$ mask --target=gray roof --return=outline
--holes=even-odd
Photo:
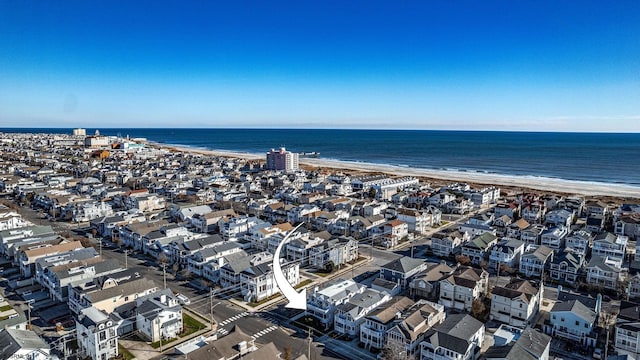
[[[557,302],[552,308],[551,312],[571,312],[587,321],[587,322],[594,323],[596,319],[596,315],[595,311],[587,307],[578,300],[571,300],[564,302]]]
[[[435,347],[443,347],[461,354],[465,354],[471,343],[470,342],[472,336],[484,326],[482,323],[469,315],[463,314],[453,314],[446,317],[445,321],[428,331],[425,336],[425,340],[430,343]]]
[[[505,346],[495,347],[491,347],[483,354],[483,358],[488,359],[524,360],[536,360],[541,359],[551,341],[551,337],[528,327],[523,330],[518,339],[518,340]]]
[[[38,335],[31,331],[12,329],[6,329],[0,333],[0,358],[5,359],[9,358],[21,349],[33,350],[44,349],[48,355],[49,351],[49,347]]]
[[[390,270],[396,272],[407,273],[419,266],[425,264],[424,259],[418,259],[405,256],[398,259],[391,261],[380,268]]]
[[[225,256],[224,258],[226,262],[223,267],[234,272],[234,273],[238,274],[247,269],[251,267],[251,256],[250,256],[243,252],[239,252]]]
[[[117,286],[88,293],[87,298],[93,303],[97,302],[117,296],[125,296],[141,292],[148,289],[156,288],[157,286],[153,280],[145,278],[139,278],[134,280],[118,284]]]

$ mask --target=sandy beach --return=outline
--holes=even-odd
[[[346,172],[350,171],[384,173],[399,176],[413,176],[428,181],[443,183],[448,181],[455,182],[464,182],[472,184],[493,185],[524,190],[529,189],[551,193],[574,194],[576,195],[636,199],[640,198],[640,187],[622,184],[611,184],[529,176],[517,176],[471,172],[413,168],[379,164],[374,164],[333,160],[318,158],[303,158],[299,160],[300,164],[317,168],[342,170]],[[195,153],[212,156],[220,156],[264,161],[265,154],[248,153],[219,150],[208,150],[177,146],[172,146],[155,143],[153,145],[178,151]]]

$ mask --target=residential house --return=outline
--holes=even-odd
[[[360,342],[368,349],[382,349],[385,345],[387,332],[391,327],[396,319],[405,311],[416,303],[409,298],[402,296],[395,296],[389,301],[381,305],[372,311],[365,317],[365,321],[360,326]]]
[[[501,203],[496,205],[493,210],[494,211],[494,215],[496,219],[506,216],[513,220],[519,217],[520,209],[520,205],[516,202],[510,202],[508,203]]]
[[[136,328],[140,335],[152,342],[156,342],[162,339],[170,339],[177,338],[178,334],[182,332],[183,328],[183,320],[182,309],[177,298],[173,294],[169,288],[136,300],[136,307],[135,311],[136,315]]]
[[[488,257],[489,252],[492,246],[496,245],[499,239],[494,235],[490,233],[485,233],[475,237],[471,240],[461,246],[461,255],[468,257],[472,263],[478,265],[485,261]]]
[[[546,227],[540,224],[533,224],[528,227],[520,232],[520,239],[528,244],[536,245],[540,245],[541,236],[547,229]]]
[[[10,230],[20,228],[25,226],[28,224],[22,217],[18,212],[12,211],[8,209],[0,209],[0,231],[6,230]]]
[[[428,264],[423,260],[403,256],[380,267],[380,278],[399,284],[402,289],[407,288],[412,278],[426,269]]]
[[[21,360],[25,359],[32,360],[50,360],[51,358],[49,345],[42,340],[35,332],[28,330],[6,329],[0,332],[0,358],[7,360]]]
[[[457,230],[453,230],[451,231],[439,232],[433,235],[431,239],[431,249],[434,255],[440,257],[448,257],[460,251],[459,247],[470,239],[469,233],[465,232],[461,232]]]
[[[590,232],[583,230],[577,230],[565,239],[566,249],[572,251],[576,255],[587,257],[587,252],[591,247],[592,242],[594,237]]]
[[[473,302],[480,299],[487,293],[488,281],[489,276],[485,270],[473,268],[465,266],[460,266],[439,282],[440,291],[438,303],[444,305],[447,309],[464,310],[470,313]]]
[[[539,246],[529,245],[525,249],[525,251],[520,260],[519,273],[527,277],[541,278],[547,268],[553,259],[554,255],[554,251],[550,248],[543,245]]]
[[[565,239],[569,232],[569,228],[562,226],[558,226],[556,227],[547,229],[541,234],[540,239],[540,244],[549,247],[555,251],[559,251],[565,248]]]
[[[119,336],[118,328],[123,321],[116,313],[108,313],[93,307],[89,307],[80,311],[76,323],[76,330],[79,356],[99,360],[107,360],[119,356],[118,341]]]
[[[597,234],[593,241],[592,255],[597,256],[608,257],[623,260],[626,254],[626,248],[628,241],[628,237],[619,235],[617,236],[609,232],[602,232]]]
[[[359,255],[359,246],[357,241],[350,237],[340,237],[336,239],[331,239],[309,249],[308,255],[309,259],[309,265],[314,268],[319,269],[326,269],[329,264],[332,264],[335,268],[348,263],[352,263],[358,259]]]
[[[453,314],[446,317],[443,323],[436,325],[424,335],[424,340],[421,344],[419,360],[474,360],[478,358],[480,354],[480,350],[484,343],[484,338],[485,328],[484,324],[469,315],[463,314]]]
[[[604,216],[600,215],[592,215],[594,216],[590,216],[586,219],[585,228],[586,230],[592,232],[597,233],[603,230],[606,224],[606,220]]]
[[[563,226],[569,228],[572,224],[576,214],[571,211],[564,209],[556,209],[558,210],[553,210],[547,213],[545,217],[545,224],[548,226]]]
[[[393,349],[402,349],[404,353],[410,356],[414,356],[420,349],[420,344],[424,339],[425,334],[433,327],[444,322],[446,314],[442,305],[431,302],[420,300],[405,311],[400,313],[400,317],[386,333],[386,347]]]
[[[585,269],[587,274],[586,279],[587,284],[599,288],[617,291],[619,285],[623,278],[622,264],[622,260],[620,259],[609,257],[605,257],[594,255],[585,267]]]
[[[513,326],[522,328],[526,326],[531,326],[535,324],[535,319],[538,313],[543,297],[543,286],[541,282],[537,287],[527,280],[514,279],[509,283],[504,286],[497,286],[492,289],[491,294],[491,301],[490,318],[507,324]]]
[[[329,329],[333,323],[336,306],[346,303],[352,297],[357,294],[364,292],[367,287],[359,285],[350,279],[345,280],[341,279],[337,279],[324,283],[321,287],[315,286],[312,292],[308,293],[307,306],[308,313],[318,319],[323,325],[325,329]]]
[[[402,208],[397,210],[397,219],[408,224],[408,231],[420,234],[423,234],[430,228],[441,223],[441,211],[435,207],[431,212],[421,211],[414,209]]]
[[[520,332],[516,340],[506,345],[499,346],[495,345],[491,347],[482,355],[483,359],[490,360],[549,360],[551,337],[530,327],[527,327]]]
[[[614,222],[614,234],[626,236],[630,239],[636,241],[640,239],[640,213],[635,213],[630,215],[624,215],[617,218]]]
[[[546,212],[546,208],[544,204],[538,203],[533,203],[526,206],[522,209],[522,218],[531,224],[541,223],[544,218]]]
[[[549,323],[545,325],[545,332],[551,336],[578,343],[584,346],[596,346],[597,336],[594,331],[596,326],[597,314],[595,310],[588,307],[578,300],[557,301],[550,312],[550,318]]]
[[[439,282],[445,277],[451,274],[455,270],[443,261],[439,263],[427,263],[427,269],[414,276],[409,285],[411,295],[419,298],[431,300],[437,300],[439,296]]]
[[[585,215],[588,217],[596,216],[600,216],[605,217],[608,213],[608,207],[604,202],[597,200],[590,200],[585,202]]]
[[[397,246],[402,239],[408,236],[408,224],[402,221],[398,220],[392,220],[383,225],[383,233],[378,241],[380,244],[388,249]]]
[[[353,337],[358,337],[361,324],[365,321],[365,317],[373,310],[382,304],[392,299],[389,294],[385,292],[381,292],[371,289],[366,289],[364,292],[356,294],[350,298],[344,303],[336,306],[334,317],[334,331],[338,334]]]
[[[584,256],[569,251],[565,251],[554,256],[553,260],[550,264],[549,276],[554,281],[573,286],[576,286],[578,282],[580,272],[584,263]]]
[[[92,282],[96,277],[108,275],[123,270],[123,268],[117,259],[104,259],[100,257],[85,260],[52,267],[44,269],[41,279],[44,286],[48,291],[51,299],[61,302],[67,302],[69,295],[69,287],[90,282]]]
[[[73,314],[79,314],[82,309],[93,307],[104,312],[109,313],[117,312],[118,309],[128,304],[134,303],[137,299],[159,291],[159,287],[151,280],[140,276],[133,271],[126,271],[121,274],[117,273],[98,281],[98,279],[91,285],[75,286],[69,290],[69,308]]]
[[[258,302],[280,292],[276,282],[271,262],[267,262],[251,266],[244,270],[240,274],[240,288],[244,301],[249,302]],[[282,271],[289,284],[296,286],[300,281],[299,269],[300,263],[288,263],[282,265]],[[285,259],[280,259],[282,263]]]
[[[512,238],[516,238],[521,239],[521,235],[522,231],[523,231],[531,226],[530,223],[523,219],[520,219],[512,223],[507,227],[506,232],[506,236]]]
[[[71,241],[73,242],[61,243],[56,245],[40,247],[27,250],[20,252],[19,256],[20,262],[20,272],[25,277],[31,277],[35,275],[35,262],[39,259],[45,257],[53,256],[64,253],[84,248],[79,241]]]
[[[459,226],[459,231],[461,232],[468,233],[470,237],[478,236],[486,233],[491,234],[495,236],[497,233],[496,229],[492,228],[490,225],[471,222],[467,222]]]
[[[504,270],[508,270],[515,271],[520,263],[520,259],[524,252],[525,246],[525,242],[515,239],[505,238],[501,240],[494,246],[490,249],[489,258],[489,263],[488,268],[496,271],[499,273]]]
[[[499,236],[504,237],[507,235],[508,227],[512,225],[513,221],[513,219],[507,215],[503,215],[499,217],[495,217],[491,225],[495,230],[496,228],[496,234]]]
[[[214,262],[218,262],[220,258],[232,254],[243,252],[241,245],[235,242],[220,242],[210,247],[202,248],[187,258],[187,268],[190,273],[197,276],[203,276],[203,268],[207,263]]]
[[[620,305],[620,309],[615,322],[615,350],[618,355],[628,355],[634,358],[640,358],[640,304],[626,301],[622,301]]]
[[[627,294],[629,299],[640,299],[640,273],[635,273],[635,274],[629,277],[629,283],[627,289]]]
[[[223,218],[227,218],[236,217],[237,215],[233,209],[225,209],[223,210],[213,211],[201,215],[199,214],[194,214],[189,220],[192,229],[197,232],[202,233],[212,233],[218,230],[218,224]]]

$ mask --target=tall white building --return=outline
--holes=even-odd
[[[266,169],[271,170],[294,171],[299,169],[298,153],[293,153],[286,150],[283,146],[278,150],[271,149],[266,155]]]

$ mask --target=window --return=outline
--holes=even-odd
[[[579,326],[580,325],[579,321],[576,321],[575,324],[577,326]]]

